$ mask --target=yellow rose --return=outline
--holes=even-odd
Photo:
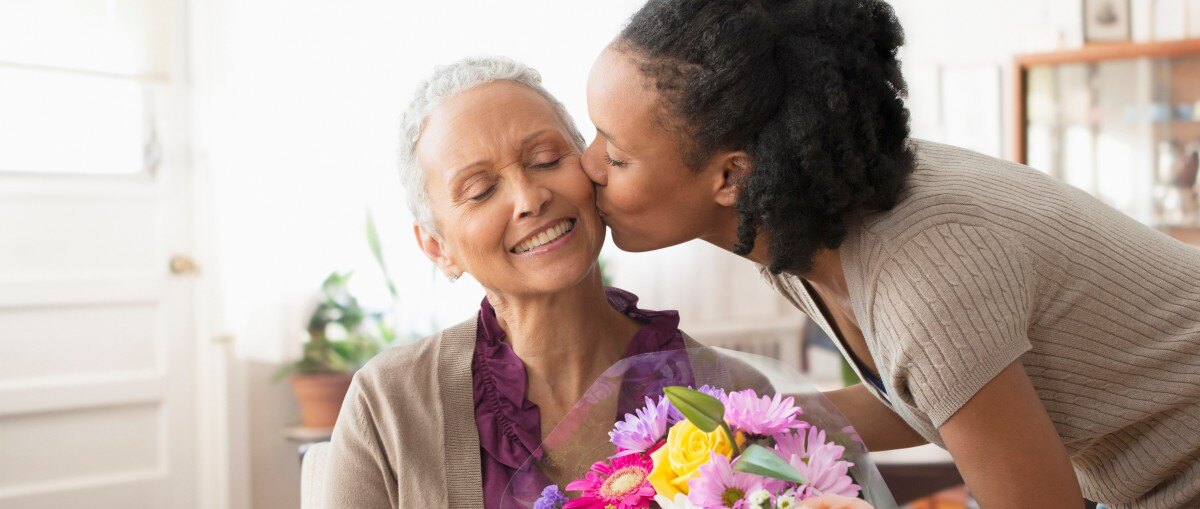
[[[709,461],[713,452],[729,457],[732,453],[732,448],[724,431],[719,428],[710,433],[703,432],[689,421],[685,420],[674,425],[669,431],[665,444],[651,455],[654,466],[647,479],[657,493],[671,499],[677,494],[688,494],[689,489],[687,481],[699,475],[698,468]]]

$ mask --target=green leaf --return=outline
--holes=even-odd
[[[733,466],[733,471],[752,474],[800,484],[804,484],[809,481],[801,476],[797,470],[772,450],[757,444],[748,446]]]
[[[671,386],[664,389],[664,393],[672,405],[686,418],[702,431],[709,433],[725,425],[723,418],[725,409],[720,400],[707,394],[681,386]]]
[[[296,372],[298,368],[295,363],[284,366],[273,375],[272,380],[271,378],[272,383],[276,383],[282,380],[288,376]]]
[[[369,207],[367,213],[366,233],[369,247],[383,275],[387,288],[394,301],[398,298],[397,289],[384,261],[381,244],[376,226],[373,217],[373,213]]]
[[[355,362],[359,356],[354,345],[346,341],[336,341],[331,343],[332,349],[342,360],[348,363]]]

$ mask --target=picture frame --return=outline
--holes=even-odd
[[[1131,33],[1132,29],[1130,0],[1083,0],[1083,27],[1084,43],[1122,42],[1131,40]]]

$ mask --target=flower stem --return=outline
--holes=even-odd
[[[732,447],[733,457],[737,457],[741,455],[741,450],[736,440],[735,436],[726,422],[723,421],[719,424],[726,434],[729,440]]]

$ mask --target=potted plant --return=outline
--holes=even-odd
[[[366,311],[347,287],[352,273],[333,272],[322,283],[320,299],[306,326],[307,337],[301,358],[286,366],[276,374],[276,381],[288,377],[300,407],[301,419],[303,427],[322,428],[333,427],[355,371],[396,339],[390,321],[390,313]],[[396,297],[395,287],[384,265],[377,234],[372,217],[368,213],[367,224],[367,237],[373,255],[383,272],[385,282],[394,302]]]

